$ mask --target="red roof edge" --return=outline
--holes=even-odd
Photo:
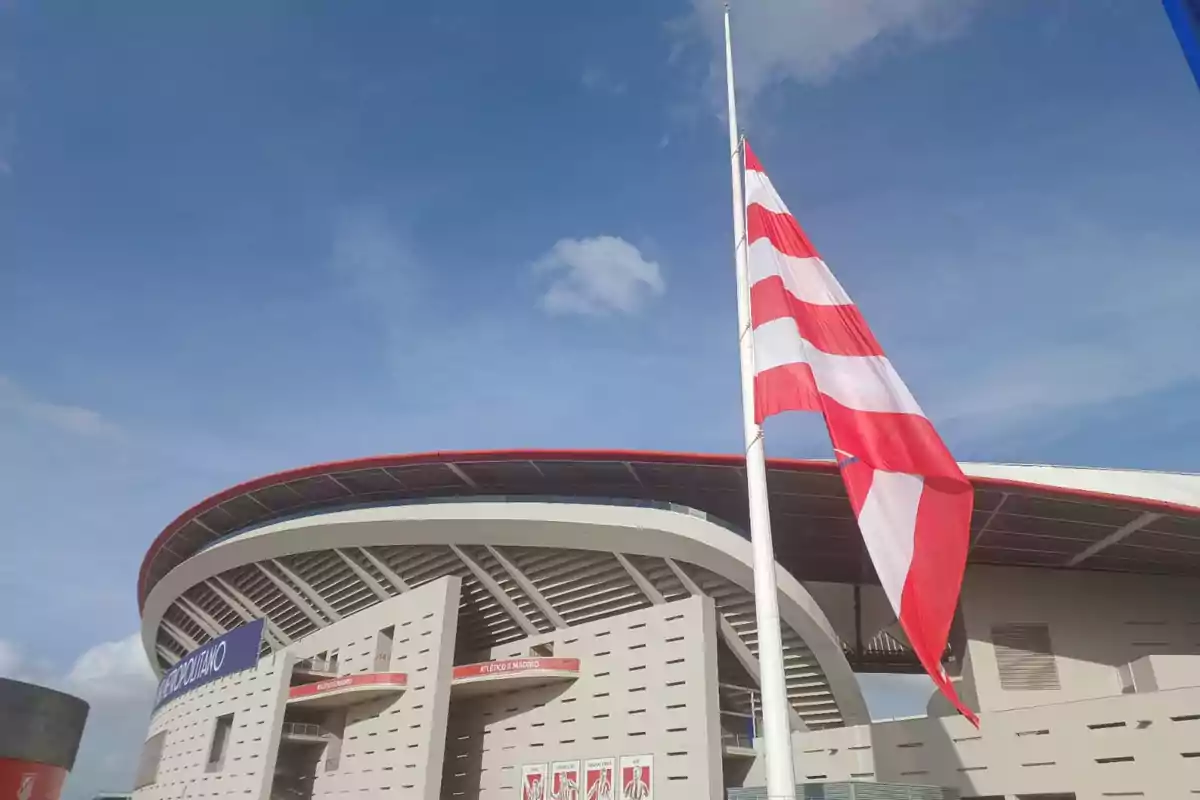
[[[422,453],[374,456],[315,464],[269,474],[243,482],[204,499],[181,514],[165,527],[150,546],[140,567],[138,582],[138,607],[142,610],[147,592],[146,582],[151,563],[170,537],[192,519],[231,499],[271,485],[329,473],[414,464],[439,464],[502,461],[567,461],[688,463],[700,466],[737,466],[744,463],[744,456],[735,454],[706,454],[629,450],[533,450],[438,451]],[[1191,515],[1200,514],[1200,508],[1170,502],[1004,479],[968,476],[975,487],[1026,489],[1067,497],[1128,503],[1154,510]],[[768,459],[768,468],[804,471],[837,472],[836,463],[831,460],[789,459]]]

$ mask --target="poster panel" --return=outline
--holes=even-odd
[[[550,794],[548,800],[582,800],[580,793],[581,779],[580,761],[564,761],[551,763],[551,773]]]
[[[521,787],[521,800],[548,800],[546,792],[547,786],[547,775],[548,769],[545,763],[539,764],[527,764],[522,766]]]
[[[654,790],[653,755],[622,756],[620,760],[620,771],[621,793],[619,800],[653,800]]]
[[[615,787],[616,760],[612,758],[587,759],[583,764],[584,782],[584,794],[582,800],[616,800]]]

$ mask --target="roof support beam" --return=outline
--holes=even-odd
[[[161,627],[178,643],[183,647],[185,653],[189,653],[200,646],[198,642],[175,624],[164,618],[161,623]]]
[[[360,565],[340,549],[334,548],[334,551],[343,562],[353,571],[355,575],[367,585],[380,601],[388,600],[391,596],[377,580]]]
[[[181,595],[176,602],[180,611],[193,620],[196,624],[207,632],[213,638],[217,638],[227,632],[220,624],[195,603],[186,597]]]
[[[1091,545],[1068,560],[1064,566],[1074,567],[1111,546],[1120,542],[1129,536],[1161,518],[1163,514],[1158,513],[1146,512],[1131,522]]]
[[[532,581],[511,562],[495,547],[491,545],[485,545],[486,549],[492,555],[514,582],[520,587],[539,610],[555,628],[563,629],[570,627],[540,592]]]
[[[624,465],[629,473],[639,485],[644,487],[644,483],[631,462],[623,462]]]
[[[245,622],[252,622],[257,619],[263,620],[263,633],[272,650],[277,651],[292,643],[292,639],[288,638],[252,600],[230,585],[226,584],[222,589],[222,579],[217,577],[205,582],[206,586],[230,608]]]
[[[366,547],[359,547],[358,549],[399,593],[403,593],[409,591],[411,587],[407,583],[401,576],[389,567],[383,560],[379,558]]]
[[[180,656],[179,656],[161,644],[156,645],[156,650],[158,654],[169,666],[173,666],[180,660]]]
[[[978,532],[970,542],[969,547],[969,551],[973,550],[987,532],[993,521],[1000,512],[1010,496],[1008,493],[1003,493],[1000,500],[991,512]]]
[[[273,639],[272,650],[281,650],[292,643],[292,639],[284,633],[254,601],[234,586],[217,575],[206,583],[217,594],[247,622],[251,622],[255,619],[263,619],[265,623],[265,631],[268,636]]]
[[[471,488],[476,490],[479,488],[477,482],[467,474],[458,464],[451,462],[447,462],[446,465],[456,476]]]
[[[333,474],[328,474],[324,476],[342,491],[345,492],[348,497],[354,497],[354,492],[349,488]],[[395,480],[394,476],[387,472],[387,470],[382,470],[386,473]]]
[[[302,578],[293,570],[278,559],[272,559],[272,562],[281,573],[297,587],[306,598],[333,622],[341,621],[342,617],[324,597],[310,584]]]
[[[671,558],[663,558],[665,562],[689,594],[699,596],[706,596],[702,590],[686,572]]]
[[[255,562],[254,566],[263,574],[318,628],[323,628],[329,623],[298,591],[268,568],[261,562]]]
[[[718,608],[718,634],[761,691],[761,669],[759,660],[748,647]],[[670,558],[663,559],[689,593],[696,596],[706,596],[692,578]],[[800,732],[808,731],[808,727],[789,701],[788,708],[790,721],[792,730]]]
[[[450,548],[480,583],[528,636],[535,636],[541,633],[498,583],[475,561],[456,545],[450,544]]]
[[[220,534],[202,520],[200,516],[193,516],[190,521],[202,528],[215,538],[220,538],[221,534]]]
[[[661,605],[666,603],[665,597],[649,580],[643,573],[632,564],[623,553],[613,552],[614,556],[640,590],[653,605]]]

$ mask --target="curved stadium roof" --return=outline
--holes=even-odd
[[[682,506],[699,510],[743,532],[747,526],[747,503],[742,456],[622,451],[537,451],[446,452],[381,456],[315,465],[273,474],[237,485],[197,504],[168,525],[149,548],[139,574],[138,597],[141,608],[151,588],[173,568],[220,539],[288,517],[355,506],[465,498],[587,498]],[[1052,567],[1200,576],[1200,476],[1128,471],[1006,465],[963,464],[976,489],[970,562],[982,564]],[[777,559],[798,580],[876,583],[835,465],[830,461],[768,460],[768,480]]]

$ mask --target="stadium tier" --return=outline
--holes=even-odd
[[[145,556],[138,584],[145,650],[163,679],[138,772],[137,799],[191,797],[307,798],[340,796],[486,800],[674,800],[752,796],[763,781],[756,629],[744,473],[737,457],[613,451],[509,451],[386,456],[303,468],[251,481],[206,499],[167,526]],[[1200,476],[966,463],[976,493],[970,557],[958,618],[943,664],[982,721],[978,731],[934,697],[923,717],[871,721],[855,672],[921,673],[869,565],[836,467],[829,462],[770,461],[769,479],[797,781],[834,796],[885,797],[1183,797],[1200,786]]]

